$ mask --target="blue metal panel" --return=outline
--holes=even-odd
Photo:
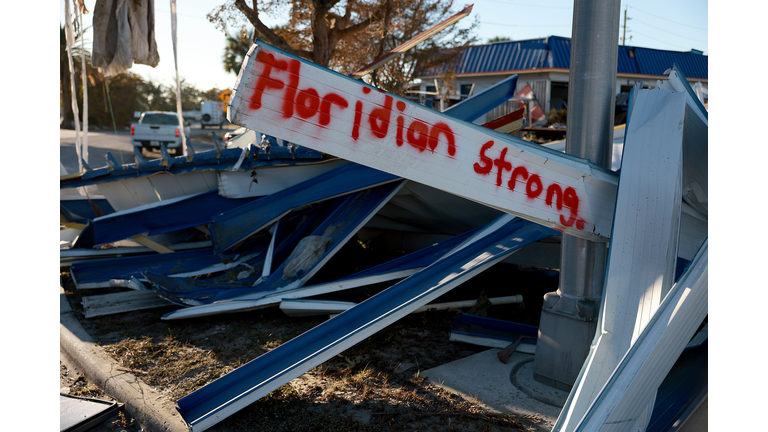
[[[91,247],[98,245],[126,239],[141,234],[155,235],[206,224],[211,222],[213,216],[239,207],[254,201],[258,198],[229,199],[218,195],[218,189],[180,199],[164,201],[141,207],[122,211],[94,219],[89,226],[93,231],[93,243],[89,244],[79,239],[74,247]]]
[[[213,287],[208,286],[203,290],[204,284],[146,273],[146,277],[161,296],[171,301],[187,304],[183,299],[194,299],[194,304],[203,304],[252,293],[275,290],[289,286],[302,285],[356,233],[384,203],[390,199],[402,185],[403,181],[391,183],[351,194],[338,205],[330,216],[321,223],[308,238],[318,239],[322,236],[327,242],[314,258],[298,271],[286,274],[286,268],[290,262],[286,260],[264,281],[253,286],[219,284]],[[191,294],[182,296],[182,292]],[[188,282],[189,286],[184,285]]]
[[[71,274],[77,285],[108,281],[112,279],[129,279],[133,277],[141,278],[141,272],[148,271],[164,274],[173,274],[189,272],[222,262],[224,260],[233,260],[238,255],[257,252],[253,249],[237,253],[215,254],[212,248],[181,251],[170,254],[155,254],[147,256],[126,257],[79,262],[71,265]],[[260,249],[266,250],[266,243],[261,241]]]
[[[482,92],[456,104],[444,111],[444,114],[463,121],[471,122],[513,97],[519,75],[514,75],[505,79]]]
[[[216,251],[228,249],[275,221],[292,209],[330,198],[350,193],[354,191],[397,180],[396,176],[357,164],[351,163],[275,193],[261,198],[241,207],[215,217],[211,226],[211,237]]]
[[[348,289],[343,286],[344,282],[373,278],[378,282],[385,282],[403,278],[402,272],[426,267],[436,261],[463,242],[476,233],[479,229],[474,229],[467,232],[390,261],[337,280],[332,287],[326,284],[288,289],[281,288],[260,292],[242,297],[252,290],[250,286],[246,287],[242,286],[238,287],[226,286],[224,288],[231,291],[230,302],[237,303],[236,307],[229,311],[247,310],[274,305],[286,298],[300,298]],[[179,294],[184,294],[186,299],[207,298],[215,294],[215,289],[223,285],[208,282],[194,281],[195,287],[191,288],[176,280],[165,279],[166,283],[161,283],[162,287],[154,287],[165,299],[168,294],[175,299],[175,303],[185,305],[180,299]],[[202,306],[197,308],[189,308],[182,311],[175,311],[164,315],[162,319],[172,319],[183,318],[192,309],[201,310]],[[354,287],[363,286],[368,283],[363,283]],[[161,281],[152,275],[156,282]]]
[[[239,160],[243,149],[236,148],[232,149],[223,149],[218,157],[215,149],[195,154],[192,161],[183,156],[168,158],[168,167],[163,166],[161,158],[137,164],[133,163],[120,165],[113,169],[106,167],[96,169],[85,172],[80,178],[65,179],[60,182],[60,188],[69,188],[146,176],[160,172],[168,172],[174,174],[179,174],[197,171],[212,171],[231,170]],[[240,170],[247,170],[260,167],[279,165],[294,165],[322,160],[322,154],[315,150],[297,146],[292,153],[289,147],[272,146],[268,149],[262,146],[251,145],[248,149],[248,153],[240,166]]]
[[[427,268],[332,319],[327,321],[177,401],[177,409],[192,431],[203,431],[308,370],[380,330],[474,276],[527,244],[554,234],[553,230],[518,219],[505,225],[492,234],[480,239],[461,250],[438,261]]]
[[[376,275],[397,271],[421,267],[426,267],[431,264],[476,233],[480,228],[476,228],[461,234],[457,235],[448,239],[413,252],[396,259],[386,262],[356,273],[338,280],[339,282],[347,280]]]
[[[155,291],[162,297],[171,302],[184,306],[210,303],[218,293],[228,293],[225,297],[233,297],[254,292],[253,286],[261,276],[261,272],[257,272],[249,277],[234,281],[226,277],[214,277],[205,279],[193,278],[170,278],[154,272],[146,272],[144,275]],[[318,220],[325,220],[344,203],[344,197],[339,197],[319,204],[311,211],[299,213],[300,221],[290,232],[286,232],[287,227],[291,225],[289,216],[282,218],[277,231],[275,232],[276,240],[273,255],[273,262],[282,263],[303,237],[310,235]],[[264,262],[264,256],[260,256],[258,261],[247,263],[255,268],[263,268]]]
[[[214,277],[206,279],[190,278],[169,278],[153,272],[145,272],[145,276],[153,288],[159,295],[167,300],[180,305],[201,304],[210,303],[218,293],[229,293],[225,297],[233,297],[254,292],[253,286],[261,276],[260,271],[249,277],[234,281],[226,277]],[[310,235],[318,220],[325,220],[344,203],[344,198],[340,197],[321,203],[312,211],[300,213],[297,217],[301,217],[299,223],[288,232],[284,231],[291,224],[288,216],[284,217],[275,233],[276,239],[273,255],[273,262],[282,263],[303,237]],[[265,258],[261,256],[259,261],[247,263],[255,268],[263,268]]]
[[[94,212],[94,207],[104,215],[114,213],[114,209],[106,199],[76,199],[60,200],[60,213],[69,221],[83,224],[99,216]]]

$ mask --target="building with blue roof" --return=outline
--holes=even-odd
[[[469,96],[485,89],[514,74],[519,74],[516,92],[530,84],[540,107],[547,113],[551,109],[562,109],[567,107],[571,38],[551,36],[544,38],[516,41],[506,41],[468,47],[453,64],[455,83],[448,95],[450,102],[444,108]],[[708,80],[708,56],[697,50],[687,52],[671,51],[620,45],[618,51],[616,94],[625,93],[637,83],[642,82],[644,88],[655,88],[658,80],[666,80],[664,72],[675,64],[679,66],[693,87],[700,83],[702,89],[706,92]],[[411,89],[413,95],[420,94],[422,102],[431,104],[442,84],[442,79],[448,70],[448,64],[439,67],[418,71],[415,77],[420,80]],[[492,111],[486,120],[490,120],[503,113]]]

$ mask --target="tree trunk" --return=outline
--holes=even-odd
[[[314,62],[323,67],[328,67],[330,61],[329,30],[325,19],[328,11],[323,4],[322,0],[313,2],[313,10],[311,18],[313,37]]]
[[[60,69],[60,88],[62,112],[64,121],[63,120],[62,126],[69,127],[71,122],[74,118],[72,110],[71,99],[71,85],[68,65],[65,67]]]

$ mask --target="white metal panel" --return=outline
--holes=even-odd
[[[239,76],[235,92],[229,102],[230,121],[275,136],[458,195],[589,240],[606,241],[609,235],[616,190],[615,177],[583,160],[550,152],[542,148],[472,124],[456,120],[401,98],[375,91],[361,83],[263,45],[254,45],[250,51]],[[545,192],[558,189],[565,198],[547,202]],[[526,174],[509,183],[515,168],[525,169]]]
[[[115,211],[123,210],[135,207],[137,205],[136,201],[122,182],[118,181],[119,182],[105,182],[99,185],[99,188],[105,198]]]
[[[210,191],[216,188],[216,171],[195,171],[176,175],[168,173],[153,175],[148,177],[152,185],[155,189],[156,194],[161,200],[197,194]],[[210,188],[210,184],[214,185],[213,189]],[[206,177],[211,178],[206,181]]]
[[[708,244],[706,240],[690,268],[675,286],[631,349],[621,361],[583,420],[576,430],[586,431],[627,432],[641,415],[645,402],[651,399],[708,312]]]
[[[707,221],[695,216],[688,212],[684,211],[682,215],[680,235],[678,250],[678,256],[687,260],[692,260],[697,250],[701,246],[708,235],[708,225]]]
[[[342,159],[334,159],[326,161],[296,165],[268,166],[245,171],[218,171],[218,183],[219,195],[228,198],[242,198],[264,196],[277,192],[341,166],[350,162]]]
[[[169,306],[171,304],[158,296],[154,291],[147,290],[141,291],[132,291],[83,297],[83,305],[85,318],[89,318],[132,311]]]
[[[682,205],[682,152],[685,109],[685,94],[665,90],[643,90],[638,93],[627,134],[613,226],[609,259],[597,336],[555,428],[559,431],[573,431],[621,359],[644,328],[673,284]]]
[[[683,175],[684,199],[696,209],[706,215],[708,211],[708,124],[697,115],[692,107],[688,107],[686,115],[684,151],[685,161]]]

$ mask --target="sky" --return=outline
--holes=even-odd
[[[660,0],[626,0],[621,2],[621,26],[626,9],[627,19],[625,45],[687,52],[694,47],[708,55],[708,2],[703,0],[664,1]],[[226,36],[205,18],[223,0],[178,0],[177,5],[177,38],[179,75],[202,90],[234,87],[236,74],[224,72],[221,60]],[[477,34],[482,43],[496,36],[519,40],[551,36],[571,37],[573,0],[476,0],[471,15],[460,22],[460,26],[467,26],[477,17],[480,23]],[[155,1],[156,39],[161,62],[154,68],[136,64],[130,70],[145,78],[168,85],[175,84],[175,74],[171,27],[170,1]],[[287,16],[276,13],[269,17],[268,25],[281,24],[287,20]],[[91,50],[93,39],[91,31],[86,36],[86,50]],[[92,12],[83,16],[85,28],[91,26]],[[60,23],[64,23],[64,0],[60,0]],[[88,10],[93,11],[95,0],[84,0]],[[456,11],[469,4],[457,2]]]

